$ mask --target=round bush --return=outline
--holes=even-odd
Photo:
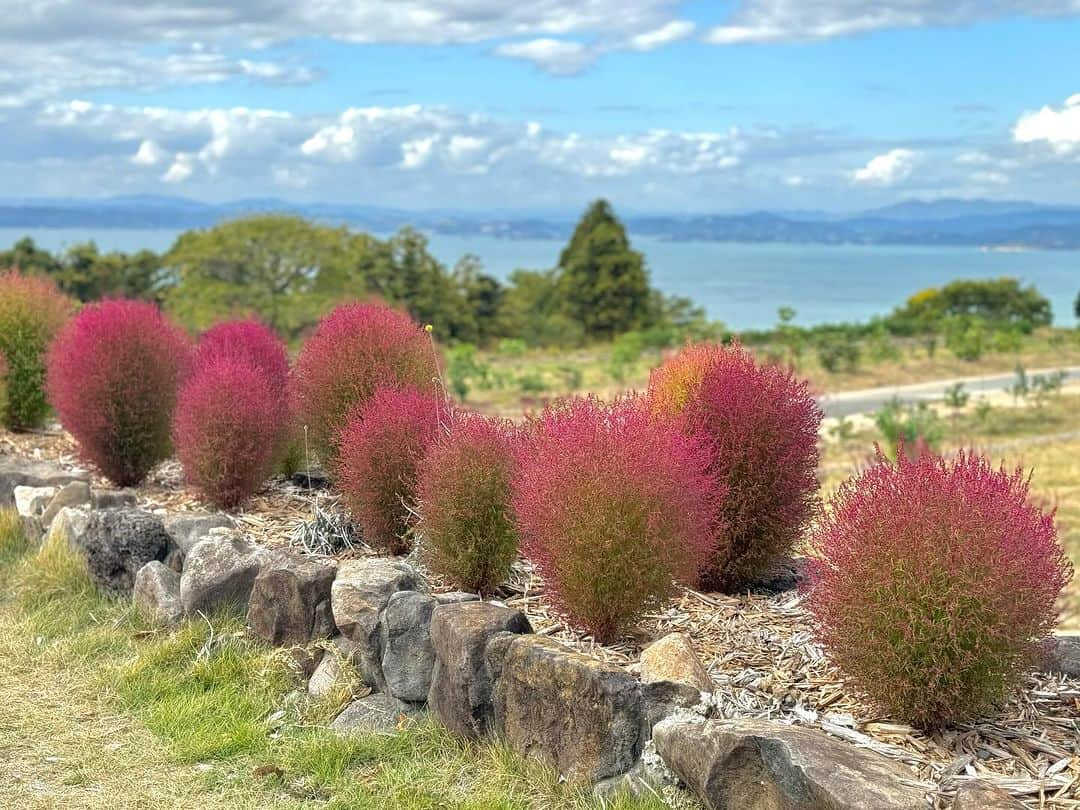
[[[40,427],[49,411],[44,385],[46,373],[45,357],[49,343],[75,310],[74,302],[62,293],[52,280],[44,277],[24,276],[13,270],[0,274],[0,352],[6,363],[5,384],[7,395],[0,413],[0,423],[12,430],[22,430]]]
[[[379,387],[412,387],[421,389],[430,384],[438,372],[430,337],[406,314],[382,305],[353,303],[339,306],[324,318],[304,346],[297,360],[295,378],[301,420],[307,425],[312,444],[329,467],[333,467],[339,439],[348,415],[355,407],[364,405]]]
[[[723,493],[717,492],[720,505],[714,521],[715,550],[701,572],[701,586],[713,590],[735,592],[765,573],[776,560],[791,551],[817,509],[818,434],[822,415],[806,382],[795,379],[790,371],[774,365],[760,365],[740,345],[701,344],[687,347],[653,372],[648,390],[652,411],[678,417],[687,432],[701,437],[710,449],[709,473]]]
[[[78,440],[82,457],[120,487],[139,484],[155,465],[169,456],[172,418],[178,392],[191,364],[192,346],[186,335],[167,321],[153,304],[128,300],[110,300],[87,306],[63,328],[49,351],[47,385],[48,395],[65,428]]]
[[[287,411],[282,402],[280,390],[276,390],[264,371],[238,356],[223,355],[199,367],[182,388],[177,405],[174,427],[175,445],[187,479],[209,501],[219,508],[234,508],[254,493],[270,475],[279,456],[287,428]]]
[[[436,437],[443,418],[440,413],[441,404],[436,397],[413,389],[380,388],[363,404],[349,414],[341,438],[337,483],[345,504],[356,519],[368,544],[392,554],[406,553],[411,545],[408,535],[420,468],[429,447]]]
[[[255,320],[238,320],[221,323],[206,331],[200,338],[196,352],[194,366],[195,372],[223,357],[241,360],[261,372],[274,391],[285,393],[289,385],[289,361],[285,344],[270,328]]]
[[[512,485],[514,474],[513,452],[514,430],[511,424],[473,414],[461,414],[454,417],[448,434],[440,435],[429,451],[419,479],[418,496],[420,518],[416,530],[422,538],[424,556],[429,567],[460,589],[472,592],[489,593],[505,580],[517,555],[518,535],[511,507]]]
[[[545,409],[519,451],[513,502],[525,555],[539,567],[553,601],[570,619],[604,642],[613,640],[648,610],[656,608],[675,593],[674,580],[692,580],[712,546],[710,527],[715,504],[715,488],[705,472],[708,457],[702,443],[665,419],[655,418],[639,400],[625,398],[608,405],[591,397],[573,398]]]
[[[1028,500],[1028,481],[1020,470],[993,469],[982,456],[961,453],[951,462],[928,453],[913,461],[901,456],[894,466],[880,456],[878,463],[841,486],[826,517],[812,535],[818,559],[811,564],[806,601],[829,656],[854,685],[893,716],[923,728],[975,718],[1003,699],[1035,656],[1039,640],[1048,635],[1055,621],[1055,600],[1071,575],[1070,566],[1056,540],[1053,514],[1044,513]]]

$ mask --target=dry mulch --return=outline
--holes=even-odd
[[[635,636],[606,646],[571,628],[545,601],[542,581],[524,560],[503,595],[505,603],[526,612],[536,631],[583,653],[634,670],[643,646],[671,631],[689,634],[713,679],[718,714],[726,718],[771,719],[811,726],[911,766],[914,780],[924,785],[936,808],[948,808],[956,791],[966,780],[987,779],[1032,808],[1080,808],[1080,680],[1035,673],[1029,675],[1004,708],[982,721],[928,734],[880,715],[845,684],[814,639],[799,593],[726,595],[699,593],[688,589],[664,611],[646,616]],[[312,518],[314,500],[332,506],[334,499],[285,482],[276,482],[254,497],[235,517],[248,533],[269,544],[286,544],[297,525]],[[178,463],[166,462],[137,493],[143,508],[169,511],[202,511],[208,508],[184,487]],[[75,443],[59,429],[28,434],[0,433],[0,454],[16,454],[78,467]]]

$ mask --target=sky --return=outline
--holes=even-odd
[[[914,198],[971,197],[1080,204],[1080,0],[695,0],[0,0],[0,197],[17,198],[168,194],[212,202],[266,197],[416,209],[540,212],[573,211],[601,195],[634,212],[852,211]]]

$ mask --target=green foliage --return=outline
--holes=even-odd
[[[562,381],[565,389],[572,392],[581,388],[583,381],[583,372],[578,366],[569,364],[560,364],[556,370]]]
[[[822,334],[817,341],[817,352],[819,361],[824,369],[832,374],[842,371],[853,372],[858,368],[861,352],[858,342],[854,335],[845,330]]]
[[[840,416],[832,426],[828,430],[829,434],[838,441],[849,441],[854,435],[855,431],[853,422],[845,416]]]
[[[935,451],[944,436],[944,426],[936,413],[924,401],[913,405],[907,405],[895,398],[873,416],[875,423],[885,439],[890,456],[894,457],[898,448],[902,447],[907,455],[912,456],[917,455],[924,447]]]
[[[524,374],[517,378],[516,384],[520,391],[527,394],[538,394],[543,393],[548,390],[548,384],[542,375],[538,372],[533,371]]]
[[[867,341],[867,352],[872,361],[877,362],[900,360],[900,352],[882,322],[878,321],[871,328]]]
[[[0,267],[11,266],[29,274],[52,277],[64,292],[83,302],[109,297],[158,299],[167,280],[161,257],[152,251],[142,250],[131,254],[120,252],[101,253],[94,242],[78,243],[55,255],[39,248],[31,238],[25,237],[14,244],[10,250],[0,251]]]
[[[965,407],[970,398],[970,393],[967,391],[963,382],[958,382],[945,388],[944,397],[944,401],[947,407],[954,410],[959,410]]]
[[[930,288],[915,294],[901,307],[895,310],[889,321],[892,328],[902,333],[933,331],[951,318],[979,318],[994,330],[1016,329],[1027,334],[1035,327],[1050,325],[1052,318],[1050,302],[1032,286],[1022,287],[1016,278],[1000,278],[989,280],[957,280],[938,288]]]
[[[5,565],[23,555],[29,548],[29,539],[26,533],[21,516],[14,509],[2,508],[0,512],[0,565]]]
[[[635,331],[630,331],[621,335],[613,342],[607,368],[610,375],[617,382],[621,383],[625,381],[627,374],[640,359],[644,348],[645,341],[642,333]]]
[[[498,353],[503,356],[511,358],[517,358],[523,356],[527,350],[527,346],[524,340],[517,338],[505,338],[500,340],[497,349]]]
[[[975,361],[980,359],[986,350],[989,336],[986,323],[981,317],[969,315],[955,315],[947,318],[944,322],[946,347],[959,359],[967,361]]]
[[[448,352],[448,375],[451,389],[456,397],[463,401],[467,398],[470,388],[470,382],[475,382],[482,388],[487,386],[490,373],[490,367],[478,359],[476,346],[469,343],[462,343],[450,348]]]

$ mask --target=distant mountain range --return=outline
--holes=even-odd
[[[942,199],[931,201],[916,200],[849,215],[809,211],[777,212],[760,211],[742,214],[630,215],[624,218],[632,236],[648,236],[671,241],[705,241],[763,243],[970,245],[999,249],[1080,249],[1080,207],[982,200]],[[301,203],[272,199],[241,200],[222,204],[209,204],[183,198],[151,195],[90,199],[0,199],[0,228],[76,228],[183,229],[206,227],[226,219],[257,212],[289,212],[332,223],[342,223],[377,232],[389,232],[407,224],[438,234],[524,239],[565,239],[572,230],[576,216],[462,213],[448,210],[411,211],[365,205]]]

